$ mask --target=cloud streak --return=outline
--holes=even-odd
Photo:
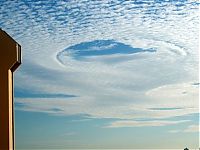
[[[189,120],[173,121],[164,121],[160,120],[152,121],[131,121],[127,120],[129,121],[119,121],[113,122],[109,125],[105,127],[108,128],[114,128],[129,127],[149,127],[164,126],[173,125],[181,123],[188,122]]]
[[[171,130],[168,132],[173,133],[185,133],[183,132],[188,133],[199,133],[200,132],[199,125],[189,125],[188,127],[182,130]]]

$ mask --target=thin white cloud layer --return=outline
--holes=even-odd
[[[199,23],[198,16],[198,5],[196,1],[174,2],[156,2],[152,1],[141,3],[137,3],[133,1],[128,1],[122,2],[116,0],[112,1],[58,1],[53,4],[51,2],[39,1],[2,2],[2,7],[0,7],[0,18],[7,18],[5,19],[0,19],[0,26],[11,34],[22,45],[23,55],[23,63],[21,67],[15,75],[15,84],[16,90],[25,90],[29,93],[34,92],[38,93],[63,94],[74,95],[78,97],[58,98],[40,98],[32,97],[16,98],[16,102],[21,104],[17,109],[28,111],[43,112],[58,115],[76,115],[83,114],[92,118],[117,118],[121,119],[150,118],[166,118],[178,116],[184,116],[189,114],[198,113],[198,27]],[[153,53],[146,52],[131,54],[120,54],[86,57],[84,61],[77,60],[67,55],[62,56],[62,63],[57,59],[57,55],[66,48],[80,43],[106,39],[110,39],[136,48],[147,49],[152,48],[157,51]],[[97,50],[101,51],[103,47],[96,47]],[[163,124],[168,125],[164,121],[159,124]],[[155,125],[160,123],[154,122]],[[132,124],[137,126],[135,122]]]
[[[196,133],[194,132],[199,133],[200,132],[199,125],[189,125],[188,127],[182,130],[171,130],[168,132],[173,133],[178,133],[182,132],[183,134],[183,132],[188,133]]]
[[[113,128],[128,127],[145,127],[149,126],[147,127],[160,126],[173,125],[185,122],[188,122],[188,120],[176,121],[163,121],[157,120],[159,121],[118,121],[114,122],[111,124],[105,127],[109,128]]]
[[[199,132],[200,130],[199,129],[199,125],[191,125],[186,129],[185,128],[184,132]]]

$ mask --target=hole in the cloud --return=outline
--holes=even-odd
[[[129,45],[127,45],[123,43],[117,42],[113,40],[94,40],[96,41],[86,42],[85,42],[71,46],[67,48],[60,52],[57,56],[58,60],[60,60],[62,63],[63,57],[70,57],[77,60],[83,60],[81,59],[97,56],[101,56],[119,54],[131,54],[143,52],[153,52],[157,51],[153,48],[146,49],[138,48],[134,48]]]

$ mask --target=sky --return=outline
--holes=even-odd
[[[198,74],[199,54],[198,50],[199,36],[199,2],[194,0],[116,0],[93,1],[84,0],[48,1],[16,0],[12,1],[0,0],[0,27],[12,36],[22,47],[22,64],[15,73],[14,97],[15,107],[15,129],[16,149],[85,149],[89,148],[96,149],[126,148],[137,149],[153,149],[198,148],[199,142],[199,98],[198,91],[199,83]]]

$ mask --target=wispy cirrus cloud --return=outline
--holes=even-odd
[[[173,133],[184,133],[182,132],[189,133],[196,133],[194,132],[199,133],[200,132],[199,125],[189,125],[188,127],[182,130],[171,130],[168,132]]]
[[[129,127],[149,127],[164,126],[173,125],[181,123],[188,122],[189,120],[173,121],[165,121],[161,120],[151,121],[134,121],[126,120],[124,121],[119,121],[113,122],[109,125],[105,127],[108,128],[114,128]]]

